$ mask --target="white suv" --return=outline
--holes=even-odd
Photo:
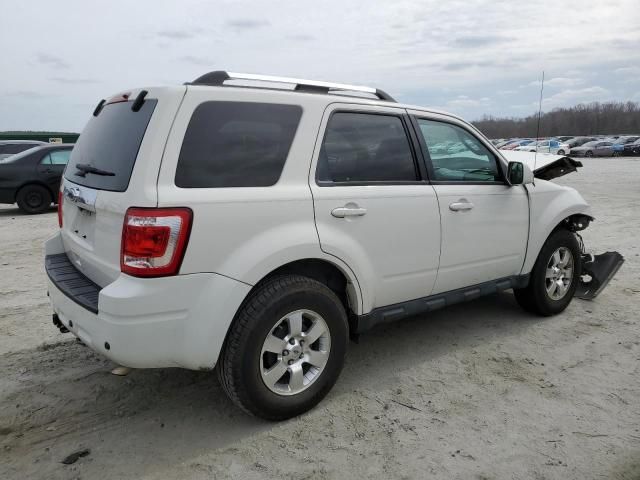
[[[575,190],[535,178],[527,163],[531,154],[516,152],[519,161],[509,162],[477,129],[457,117],[419,107],[397,104],[387,93],[371,88],[285,78],[213,72],[183,86],[129,90],[99,103],[74,149],[62,183],[59,201],[59,232],[46,243],[46,271],[55,324],[116,363],[134,368],[171,367],[216,371],[228,395],[247,412],[269,419],[284,419],[310,409],[332,388],[342,367],[349,339],[376,325],[513,287],[518,302],[529,310],[546,316],[563,311],[576,293],[593,298],[606,284],[622,261],[617,252],[594,257],[584,255],[576,233],[590,223],[589,206]],[[538,178],[550,178],[576,169],[580,162],[560,157],[539,157]],[[591,275],[591,283],[581,283],[581,271]]]

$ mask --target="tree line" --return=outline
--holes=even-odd
[[[540,126],[539,137],[546,137],[564,135],[586,135],[627,134],[640,134],[640,103],[630,102],[613,102],[581,104],[567,108],[557,108],[549,112],[543,112],[540,118]],[[479,120],[472,123],[490,138],[536,137],[538,121],[538,112],[523,118],[499,118],[485,115]]]

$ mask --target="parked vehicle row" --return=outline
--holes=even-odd
[[[511,150],[554,154],[581,157],[605,157],[624,155],[640,155],[640,135],[611,135],[609,136],[560,136],[549,138],[526,138],[498,139],[492,140],[495,146],[501,150]]]

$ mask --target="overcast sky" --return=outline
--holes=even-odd
[[[251,1],[103,1],[71,0],[60,2],[25,0],[3,9],[0,33],[0,129],[42,129],[80,131],[100,98],[130,87],[184,83],[210,70],[226,70],[307,78],[374,86],[384,89],[400,101],[440,108],[473,120],[486,113],[499,116],[522,116],[536,111],[541,71],[546,70],[544,110],[591,101],[622,100],[640,101],[640,1],[634,0],[426,1]]]

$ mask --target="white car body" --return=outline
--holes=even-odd
[[[520,146],[513,149],[516,151],[535,152],[542,153],[547,153],[561,155],[566,155],[570,153],[570,147],[568,144],[560,142],[556,140],[544,140],[525,145]]]
[[[144,135],[126,192],[91,189],[63,178],[62,228],[44,246],[47,259],[65,254],[73,268],[96,286],[97,299],[95,312],[84,307],[49,276],[48,287],[52,308],[62,324],[91,348],[118,363],[131,367],[182,367],[190,369],[213,369],[230,326],[244,299],[260,281],[279,268],[297,262],[313,260],[339,270],[347,282],[346,294],[352,315],[362,319],[376,317],[376,323],[394,318],[393,306],[406,305],[408,314],[421,299],[501,281],[504,289],[514,285],[509,279],[527,278],[544,242],[558,225],[575,215],[590,216],[590,207],[576,190],[540,179],[529,185],[418,182],[410,184],[358,185],[323,187],[316,182],[316,167],[327,121],[334,111],[350,111],[420,117],[460,126],[494,155],[505,173],[510,155],[519,155],[528,161],[533,155],[499,151],[473,126],[454,115],[382,100],[257,88],[188,85],[176,87],[146,88],[146,98],[158,100]],[[184,138],[195,109],[205,101],[259,102],[301,106],[303,112],[279,180],[274,186],[231,188],[178,188],[175,181],[177,164]],[[193,223],[179,275],[143,279],[120,271],[122,227],[128,207],[189,207],[193,213]],[[337,218],[331,211],[351,204],[367,210],[364,216]],[[451,211],[456,201],[472,205],[472,210]],[[557,160],[537,155],[538,166]],[[136,98],[142,89],[131,90],[129,98]]]

